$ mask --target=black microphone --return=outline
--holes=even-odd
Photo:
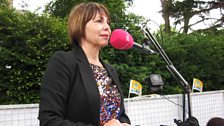
[[[134,42],[133,38],[127,31],[120,29],[115,29],[111,34],[110,40],[110,44],[115,48],[121,50],[127,50],[131,48],[135,48],[145,53],[154,54],[158,54],[158,53],[151,49],[150,49],[148,45],[144,44],[142,45]]]

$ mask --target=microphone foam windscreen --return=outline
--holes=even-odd
[[[115,29],[111,34],[110,39],[110,43],[114,48],[122,50],[126,50],[130,48],[134,45],[134,42],[132,37],[127,31],[120,29]]]

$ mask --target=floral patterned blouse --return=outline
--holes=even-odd
[[[120,110],[121,98],[120,94],[116,85],[112,84],[112,80],[108,75],[107,70],[102,67],[92,64],[90,64],[91,69],[92,67],[93,74],[97,83],[98,89],[99,89],[100,97],[100,125],[102,126],[106,123],[113,118],[117,118],[119,115]]]

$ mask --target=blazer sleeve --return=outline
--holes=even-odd
[[[60,51],[61,52],[56,52],[50,59],[48,63],[46,70],[42,79],[40,95],[39,114],[38,118],[40,122],[40,126],[93,126],[90,124],[84,124],[80,122],[79,123],[75,123],[67,119],[66,118],[66,111],[67,101],[69,93],[71,72],[71,64],[74,63],[70,57],[69,59],[68,53]]]

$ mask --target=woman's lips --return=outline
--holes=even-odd
[[[108,39],[109,37],[109,35],[105,34],[104,35],[100,35],[101,37],[106,38]]]

